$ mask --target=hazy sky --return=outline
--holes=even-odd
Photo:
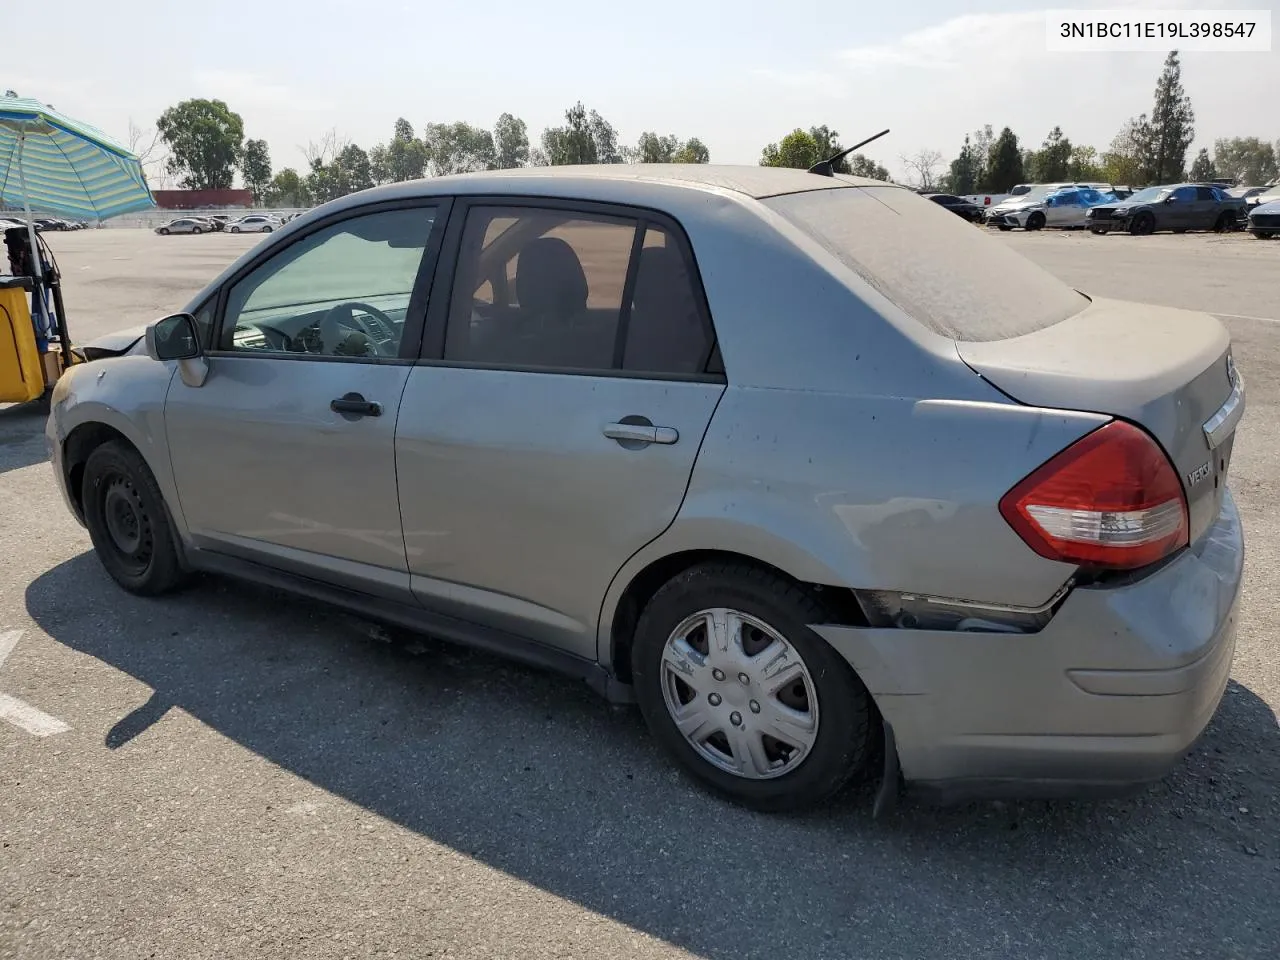
[[[889,126],[893,132],[865,152],[898,174],[904,169],[898,156],[929,146],[953,158],[965,133],[985,123],[1009,127],[1035,147],[1055,123],[1073,140],[1104,148],[1127,117],[1149,109],[1161,53],[1046,53],[1042,7],[1012,0],[804,3],[745,0],[645,0],[641,3],[576,0],[487,0],[447,3],[396,0],[39,0],[39,29],[20,39],[10,33],[0,55],[0,85],[36,97],[127,142],[129,122],[150,130],[165,107],[190,96],[222,98],[243,117],[247,136],[267,139],[275,168],[303,165],[302,148],[331,129],[365,147],[387,138],[398,115],[420,129],[425,122],[463,120],[488,127],[505,110],[525,119],[533,141],[577,99],[600,112],[629,143],[645,130],[702,138],[715,162],[755,163],[764,144],[799,126],[827,123],[849,143]],[[1196,111],[1196,147],[1222,136],[1280,137],[1280,52],[1184,54],[1184,80]],[[1278,0],[1110,1],[1049,6],[1270,9],[1279,30]]]

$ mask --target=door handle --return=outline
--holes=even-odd
[[[679,437],[678,430],[670,427],[655,426],[646,421],[642,423],[619,422],[607,424],[603,430],[604,436],[615,440],[669,445],[677,442]]]
[[[332,400],[330,404],[330,410],[340,414],[358,416],[369,416],[376,417],[382,414],[382,405],[375,401],[368,401],[360,393],[347,393],[343,397]]]

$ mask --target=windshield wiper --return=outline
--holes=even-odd
[[[840,152],[825,160],[819,162],[809,168],[807,172],[830,177],[834,176],[834,164],[841,160],[846,156],[869,143],[889,133],[890,129],[886,129]]]

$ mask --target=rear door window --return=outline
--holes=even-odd
[[[819,243],[866,282],[929,331],[960,341],[989,341],[1026,335],[1057,323],[1085,309],[1088,299],[996,238],[990,236],[929,201],[899,187],[852,187],[775,196],[762,201]]]

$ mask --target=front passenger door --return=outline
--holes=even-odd
[[[392,599],[410,599],[394,461],[394,426],[411,362],[403,354],[416,355],[434,258],[432,242],[442,210],[438,204],[387,205],[350,212],[273,247],[224,286],[206,355],[209,373],[201,386],[174,377],[165,405],[165,426],[182,511],[195,546]]]

